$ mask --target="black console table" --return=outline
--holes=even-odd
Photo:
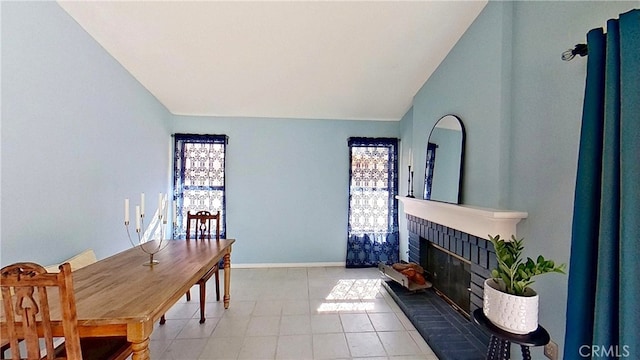
[[[510,346],[512,342],[521,345],[522,356],[524,360],[531,360],[529,347],[536,346],[542,346],[548,344],[550,340],[550,334],[540,325],[536,330],[527,334],[514,334],[499,328],[490,321],[484,314],[482,309],[477,309],[472,313],[472,317],[475,323],[492,335],[487,353],[487,360],[510,360]]]

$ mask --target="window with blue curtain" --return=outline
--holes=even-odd
[[[396,198],[398,191],[398,139],[392,138],[349,138],[348,143],[350,158],[350,168],[348,226],[348,237],[346,263],[346,267],[374,267],[380,262],[391,264],[399,261],[398,202]]]
[[[221,237],[226,239],[225,182],[225,168],[226,148],[228,141],[228,137],[224,135],[174,134],[174,193],[173,198],[176,203],[176,225],[173,231],[175,239],[184,239],[186,234],[186,215],[188,211],[194,212],[205,210],[214,213],[220,210],[221,218]]]

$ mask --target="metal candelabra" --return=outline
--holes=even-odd
[[[410,164],[408,167],[409,176],[408,179],[408,193],[407,197],[412,198],[414,198],[413,187],[412,188],[413,178],[413,171],[410,169],[412,168]]]
[[[163,244],[165,237],[167,220],[166,211],[166,200],[162,193],[159,197],[159,207],[149,226],[145,231],[144,221],[145,217],[144,210],[144,194],[141,195],[141,205],[136,206],[136,225],[135,230],[138,240],[137,246],[133,241],[129,227],[130,223],[129,218],[129,199],[125,199],[125,219],[124,223],[129,240],[133,247],[138,247],[149,256],[149,262],[142,263],[145,266],[152,266],[160,263],[154,259],[154,255],[164,248],[167,244]],[[154,238],[158,235],[158,239]],[[148,246],[151,242],[152,246]]]

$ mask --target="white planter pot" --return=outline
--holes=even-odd
[[[525,296],[517,296],[501,291],[504,286],[503,280],[490,279],[485,280],[484,287],[484,297],[483,312],[488,319],[495,325],[502,329],[515,334],[527,334],[534,331],[538,328],[538,303],[539,297],[536,292],[529,288],[525,289]]]

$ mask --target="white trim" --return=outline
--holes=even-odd
[[[523,219],[528,218],[528,213],[519,211],[491,209],[465,205],[459,205],[419,199],[396,196],[403,204],[405,213],[476,236],[484,239],[488,239],[488,235],[499,235],[503,238],[510,239],[512,235],[516,235],[516,225]]]
[[[231,267],[241,269],[239,268],[244,268],[248,269],[253,268],[297,268],[320,267],[345,267],[347,263],[343,262],[320,262],[298,263],[256,263],[238,264],[232,262]]]

